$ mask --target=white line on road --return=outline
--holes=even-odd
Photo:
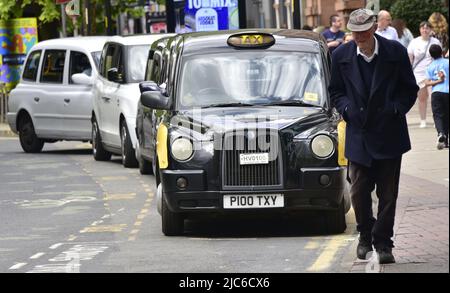
[[[49,247],[51,250],[52,248],[52,250],[57,248],[63,245],[63,243],[58,243],[56,244],[55,244]]]
[[[46,254],[41,252],[39,253],[38,253],[30,257],[30,259],[37,259],[43,256],[44,255]]]
[[[9,268],[9,270],[15,270],[19,269],[24,266],[28,264],[26,263],[18,263],[14,265]]]

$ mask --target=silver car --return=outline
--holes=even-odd
[[[11,91],[8,103],[7,119],[12,130],[19,134],[21,146],[25,152],[34,153],[40,152],[46,142],[55,142],[61,140],[90,141],[91,137],[91,115],[93,106],[92,99],[92,85],[98,73],[98,65],[102,48],[109,37],[79,37],[75,38],[64,38],[44,41],[35,45],[28,54],[22,73],[21,79],[17,87]]]

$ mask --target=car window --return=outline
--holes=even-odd
[[[97,71],[99,68],[100,64],[100,60],[102,52],[100,51],[95,51],[97,52],[92,52],[91,54],[95,64]]]
[[[234,53],[213,54],[190,57],[183,62],[179,100],[182,107],[201,107],[213,104],[229,103],[264,104],[296,100],[322,107],[326,101],[325,81],[320,55],[315,53],[247,51],[238,54]]]
[[[147,79],[155,82],[159,85],[161,82],[161,72],[162,60],[161,55],[159,51],[158,51],[154,54],[153,58],[150,72],[149,79]]]
[[[35,81],[36,81],[37,73],[40,59],[41,55],[41,51],[39,50],[40,51],[35,51],[30,54],[25,65],[22,77],[24,80]]]
[[[130,46],[128,50],[127,71],[127,78],[128,82],[139,82],[144,80],[145,71],[146,67],[146,62],[148,55],[150,47],[149,45],[138,45],[134,46]]]
[[[62,83],[63,81],[64,66],[65,60],[66,51],[60,50],[46,50],[44,56],[44,61],[43,66],[41,72],[41,82],[58,83]]]
[[[89,59],[88,58],[85,54],[80,52],[72,51],[70,54],[70,69],[69,80],[71,84],[75,82],[72,81],[72,75],[75,74],[79,73],[83,73],[89,76],[91,76],[92,72],[92,70]]]
[[[102,75],[107,78],[107,71],[113,67],[113,59],[116,52],[117,47],[114,45],[110,45],[112,44],[108,45],[106,52],[102,61]]]

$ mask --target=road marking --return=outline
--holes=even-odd
[[[21,268],[26,265],[28,264],[26,263],[18,263],[14,265],[9,268],[9,270],[17,270]]]
[[[36,254],[30,257],[30,259],[37,259],[43,256],[44,255],[46,254],[41,252],[40,253],[36,253]]]
[[[335,256],[340,247],[342,247],[347,241],[348,235],[343,236],[336,236],[329,240],[324,248],[322,252],[317,259],[306,271],[313,272],[323,271],[327,269],[331,266]]]
[[[143,214],[145,214],[149,212],[149,210],[147,209],[142,209],[140,213]]]
[[[137,216],[137,219],[140,220],[144,219],[147,215],[143,214],[141,214]]]
[[[136,234],[140,231],[137,229],[135,229],[131,231],[130,234]]]
[[[59,243],[55,244],[49,247],[49,249],[52,249],[53,250],[63,245],[63,243]]]
[[[104,181],[113,181],[124,180],[128,180],[128,177],[126,176],[107,176],[105,177],[101,177],[100,179]]]
[[[320,245],[318,241],[309,241],[305,247],[304,249],[310,250],[314,250],[318,248],[319,248]]]
[[[102,223],[105,221],[101,220],[98,220],[100,221],[95,221],[90,225],[93,226],[97,226],[97,225]]]
[[[141,226],[142,225],[142,221],[137,221],[133,224],[136,226]]]
[[[128,239],[128,241],[135,241],[136,239],[136,237],[134,236],[130,236]]]
[[[104,200],[125,200],[134,199],[136,197],[136,193],[129,193],[125,194],[106,194],[104,198]]]
[[[68,241],[73,241],[77,239],[78,237],[74,235],[70,235],[67,240]]]
[[[104,225],[89,227],[87,227],[82,230],[80,230],[80,233],[101,233],[108,232],[117,233],[122,231],[127,225],[125,224],[117,224],[115,225]]]

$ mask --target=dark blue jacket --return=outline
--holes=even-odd
[[[375,34],[379,45],[379,50],[370,93],[366,89],[358,65],[356,49],[356,43],[352,41],[339,47],[333,52],[331,80],[329,87],[331,100],[338,112],[342,114],[347,123],[346,134],[345,155],[351,161],[365,165],[370,166],[373,159],[387,159],[399,157],[411,149],[411,145],[407,126],[406,115],[416,101],[418,89],[406,49],[399,42],[388,40]]]

